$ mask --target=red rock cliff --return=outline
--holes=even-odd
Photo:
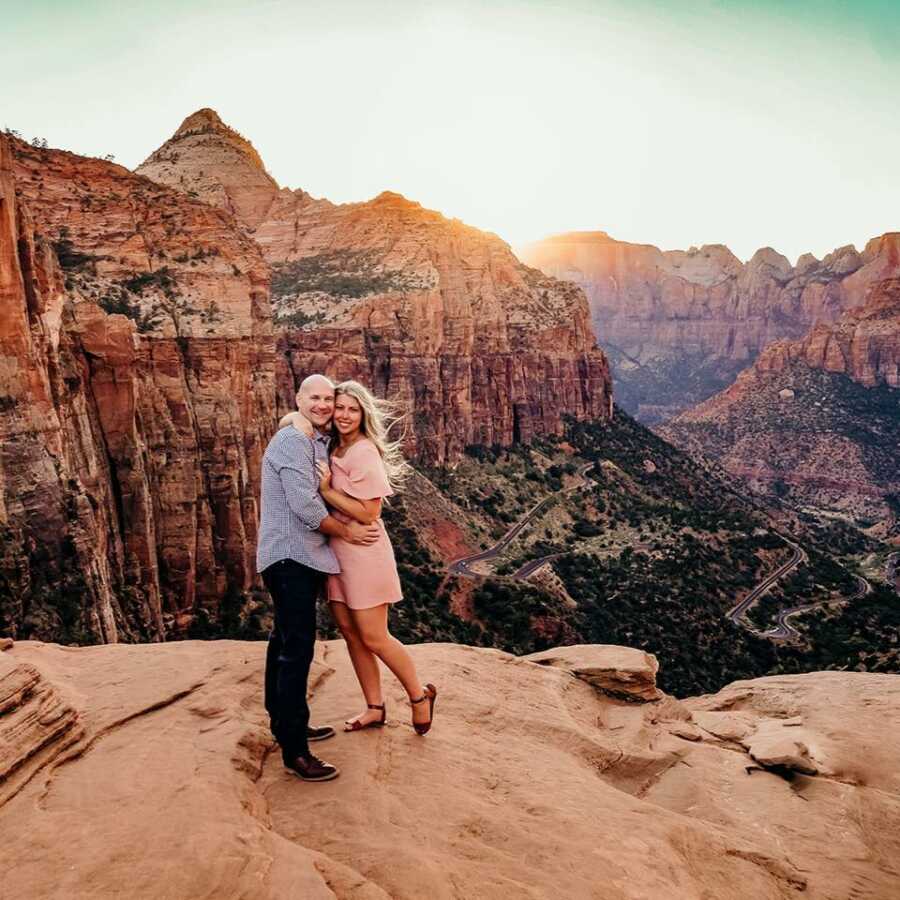
[[[3,201],[3,325],[0,334],[4,404],[0,411],[4,433],[0,495],[0,518],[5,528],[4,629],[73,639],[162,638],[166,632],[184,630],[202,609],[216,615],[224,599],[249,588],[253,579],[260,458],[275,419],[273,346],[268,299],[268,269],[255,244],[244,236],[230,215],[161,187],[110,163],[4,142]],[[34,237],[30,215],[44,238]],[[71,606],[69,620],[58,611]]]
[[[273,305],[278,333],[278,389],[281,408],[292,407],[296,383],[311,371],[324,371],[336,378],[358,377],[383,395],[401,399],[412,413],[411,451],[432,462],[451,459],[470,443],[505,444],[561,429],[562,415],[603,419],[611,412],[611,387],[606,357],[595,347],[584,293],[521,264],[503,241],[386,191],[369,202],[337,206],[299,191],[279,190],[262,168],[257,153],[210,110],[202,110],[187,119],[169,142],[154,153],[137,171],[171,187],[196,194],[237,213],[273,268]]]
[[[586,289],[594,321],[603,341],[642,361],[684,352],[750,362],[768,343],[781,338],[799,338],[816,322],[834,322],[845,310],[861,304],[870,284],[900,271],[896,258],[887,250],[893,236],[872,239],[861,254],[852,247],[842,247],[820,260],[806,253],[793,268],[787,259],[769,247],[760,250],[744,265],[724,245],[708,245],[686,251],[663,252],[653,246],[617,241],[603,232],[577,232],[553,237],[529,246],[522,255],[526,262],[555,277],[569,279]]]
[[[735,475],[745,478],[752,487],[775,491],[804,505],[834,510],[868,524],[881,521],[886,534],[896,527],[895,497],[900,491],[896,452],[900,442],[900,303],[900,277],[890,277],[870,284],[864,304],[847,310],[836,322],[816,325],[802,340],[774,342],[725,390],[673,419],[659,430],[671,442],[713,458]],[[894,269],[900,256],[900,234],[889,234],[869,244],[866,252],[884,263],[886,273]]]

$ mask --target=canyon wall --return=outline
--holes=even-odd
[[[790,497],[799,504],[834,510],[891,532],[896,527],[900,508],[900,476],[897,464],[897,449],[900,444],[900,277],[890,277],[870,284],[863,304],[849,309],[835,322],[818,324],[800,340],[773,342],[726,390],[678,416],[658,430],[670,441],[713,458],[758,489]],[[867,250],[895,268],[900,260],[900,234],[889,234],[869,244]]]
[[[226,213],[161,187],[116,165],[3,138],[3,324],[0,340],[3,447],[0,474],[0,520],[3,524],[2,631],[67,640],[161,639],[168,633],[183,633],[198,616],[218,617],[222,605],[253,585],[260,459],[275,422],[274,351],[268,300],[268,269],[258,250]]]
[[[209,111],[200,111],[144,167],[157,181],[102,160],[34,147],[8,135],[2,138],[2,318],[0,324],[0,632],[66,641],[156,640],[203,631],[206,622],[234,621],[257,585],[254,563],[261,457],[279,413],[291,407],[298,380],[313,370],[363,380],[385,395],[402,400],[410,411],[409,451],[424,462],[452,461],[469,443],[508,443],[562,430],[563,416],[606,419],[613,409],[607,363],[594,343],[583,293],[520,264],[502,241],[386,192],[369,203],[339,206],[277,187],[250,144]]]
[[[412,415],[408,451],[429,462],[451,461],[468,443],[503,444],[561,430],[563,415],[602,420],[611,414],[611,385],[606,357],[595,347],[585,295],[578,289],[521,264],[502,240],[387,191],[365,203],[336,205],[299,191],[280,189],[265,172],[256,150],[211,110],[201,110],[187,118],[172,138],[136,170],[159,182],[234,211],[273,268],[272,302],[279,349],[277,375],[280,410],[291,408],[297,383],[308,373],[321,370],[337,379],[358,378],[385,396],[401,401]]]
[[[745,265],[723,245],[708,245],[686,251],[661,251],[656,247],[617,241],[602,232],[578,232],[550,238],[525,248],[522,259],[552,276],[571,280],[586,290],[596,331],[613,358],[620,403],[649,423],[667,418],[723,388],[773,340],[801,338],[815,323],[832,323],[847,310],[861,304],[870,285],[900,271],[892,248],[898,235],[885,235],[869,242],[861,254],[848,245],[818,260],[811,254],[802,255],[795,266],[772,248],[759,249]]]

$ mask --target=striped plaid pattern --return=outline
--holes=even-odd
[[[292,426],[286,426],[277,432],[268,445],[262,461],[261,516],[257,550],[257,571],[261,572],[274,563],[284,559],[290,559],[321,572],[339,573],[340,567],[327,542],[327,537],[316,529],[328,513],[318,490],[318,478],[315,467],[315,460],[327,460],[327,439],[318,433],[311,440]]]

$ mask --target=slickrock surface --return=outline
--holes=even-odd
[[[611,386],[606,358],[596,347],[583,292],[521,264],[502,240],[387,191],[365,203],[335,205],[302,192],[279,189],[265,173],[256,150],[208,109],[190,115],[173,137],[136,170],[141,174],[234,211],[273,267],[273,306],[279,338],[278,398],[283,409],[291,408],[296,384],[310,371],[324,371],[337,379],[358,378],[383,394],[403,401],[413,414],[409,450],[433,462],[454,458],[468,443],[507,444],[539,434],[559,432],[563,414],[596,419],[611,415]]]
[[[260,701],[264,644],[229,642],[122,645],[75,649],[21,641],[0,657],[0,863],[9,895],[33,898],[102,897],[333,898],[657,898],[830,898],[860,896],[883,900],[896,896],[900,842],[900,782],[894,753],[900,730],[900,681],[894,676],[829,672],[735,683],[714,696],[679,702],[669,698],[644,703],[615,700],[567,672],[493,651],[446,644],[412,647],[419,668],[440,687],[434,729],[424,740],[413,733],[400,688],[387,679],[388,726],[384,730],[340,735],[315,749],[343,770],[337,781],[303,784],[285,772],[266,734]],[[313,720],[336,725],[359,709],[358,689],[342,643],[321,644],[314,670]],[[754,734],[780,730],[806,745],[818,775],[765,769],[752,759]],[[737,741],[717,737],[690,722],[693,713],[738,712],[748,721],[750,737]]]
[[[900,278],[894,277],[872,283],[863,305],[852,308],[833,323],[816,325],[802,340],[777,342],[769,346],[732,386],[658,429],[671,442],[715,458],[727,469],[766,491],[779,481],[799,501],[871,519],[891,519],[888,496],[900,490],[897,452],[900,436]],[[899,234],[883,237],[878,256],[897,265],[900,258]]]
[[[663,695],[656,687],[656,674],[659,667],[656,658],[652,655],[635,649],[610,645],[572,645],[539,652],[524,657],[530,661],[563,669],[606,693],[626,699],[647,700],[660,699]]]
[[[198,607],[216,611],[223,598],[247,589],[253,580],[260,458],[275,421],[274,352],[268,298],[268,269],[257,248],[227,214],[108,163],[59,151],[41,150],[0,135],[0,547],[0,630],[16,635],[18,629],[68,640],[154,639],[187,626]]]
[[[522,259],[546,273],[578,283],[587,294],[595,327],[602,343],[624,354],[617,367],[617,379],[641,381],[636,368],[647,365],[659,377],[669,370],[684,395],[644,396],[641,401],[645,415],[668,417],[704,396],[694,396],[698,388],[684,372],[693,368],[695,377],[713,384],[718,377],[733,378],[741,364],[750,363],[772,340],[801,338],[815,323],[833,323],[842,313],[863,303],[870,284],[900,274],[897,252],[900,234],[887,234],[871,240],[860,254],[851,246],[839,248],[820,261],[811,254],[802,255],[795,266],[772,248],[762,248],[744,265],[724,245],[706,245],[686,251],[661,251],[653,246],[617,241],[603,232],[576,232],[553,237],[525,248]]]

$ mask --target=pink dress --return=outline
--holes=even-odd
[[[327,593],[328,601],[345,603],[352,609],[365,609],[402,600],[402,593],[393,550],[382,519],[376,521],[381,533],[377,541],[368,545],[355,545],[334,536],[328,542],[341,567],[340,574],[328,576]],[[363,501],[393,495],[380,454],[374,444],[365,437],[352,444],[342,457],[332,456],[330,463],[332,471],[332,487]],[[348,523],[354,520],[338,510],[332,510],[331,515],[343,522]]]

